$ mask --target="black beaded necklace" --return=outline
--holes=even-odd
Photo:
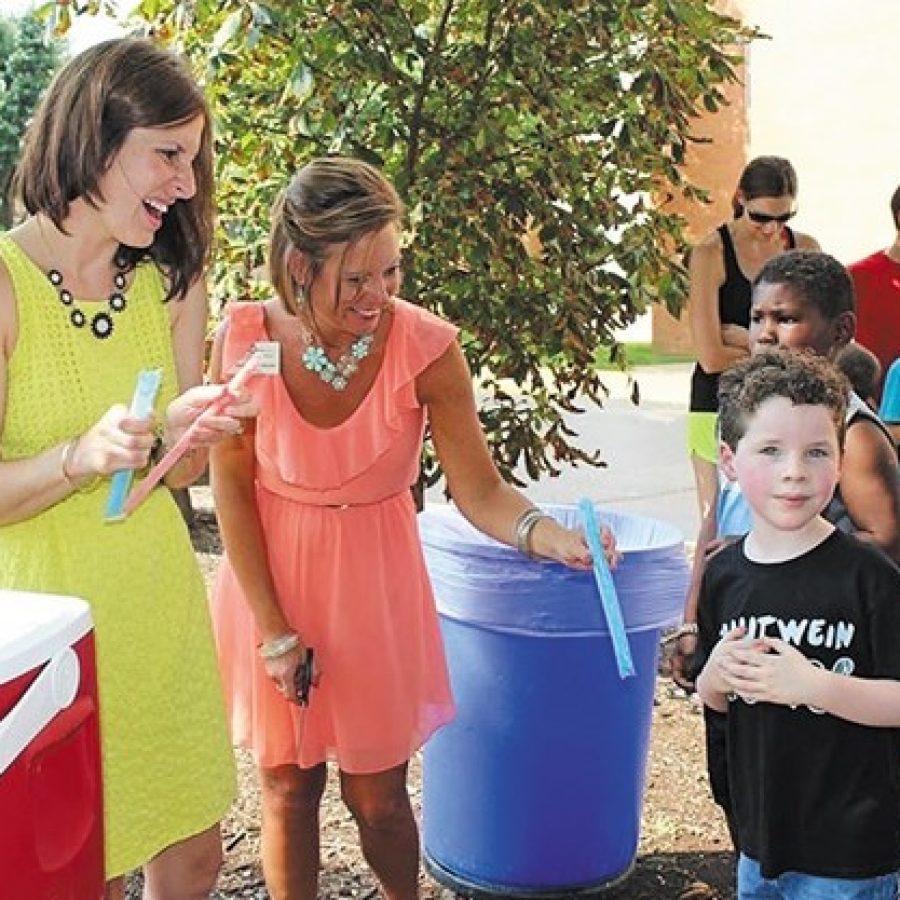
[[[92,334],[98,339],[107,339],[115,329],[111,313],[120,313],[128,306],[124,291],[126,284],[126,263],[118,254],[115,259],[116,271],[113,281],[115,286],[107,299],[108,311],[104,309],[97,312],[90,318],[76,306],[74,296],[64,285],[63,277],[60,271],[54,268],[47,271],[47,277],[56,290],[60,301],[69,311],[69,321],[76,328],[84,328],[89,322]]]

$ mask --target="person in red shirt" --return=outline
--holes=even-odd
[[[883,372],[887,372],[894,360],[900,357],[900,186],[891,198],[891,210],[896,232],[892,245],[848,266],[855,288],[857,303],[857,321],[856,340],[874,353],[879,360]]]

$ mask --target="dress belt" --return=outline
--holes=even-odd
[[[307,504],[323,508],[341,510],[374,506],[382,504],[408,492],[410,488],[406,488],[396,493],[376,500],[360,502],[334,503],[313,503]]]
[[[276,495],[308,505],[323,508],[341,510],[379,505],[410,492],[410,487],[405,487],[393,493],[373,500],[341,502],[337,501],[329,502],[321,500],[321,492],[309,491],[285,481],[262,470],[257,470],[257,483],[264,489]]]

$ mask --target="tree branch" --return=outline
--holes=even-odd
[[[409,142],[405,170],[405,190],[408,195],[414,182],[414,174],[419,155],[424,103],[430,87],[434,66],[442,51],[450,18],[454,7],[454,0],[446,0],[431,49],[424,62],[422,78],[417,94],[409,129]]]

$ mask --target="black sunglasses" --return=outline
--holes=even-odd
[[[768,224],[772,222],[776,222],[783,225],[796,215],[796,210],[779,215],[772,215],[747,209],[746,212],[749,219],[755,223],[760,224]]]

